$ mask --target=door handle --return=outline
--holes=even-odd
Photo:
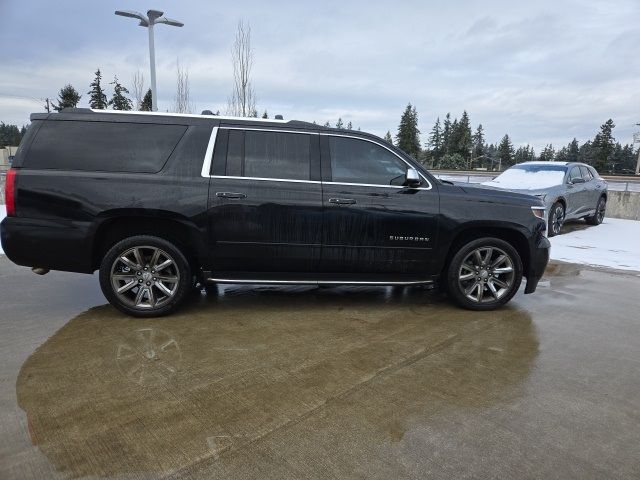
[[[334,204],[343,205],[355,204],[357,203],[355,199],[335,198],[331,198],[330,197],[329,202]]]
[[[219,197],[233,199],[237,199],[246,198],[246,194],[242,193],[228,192],[216,192],[216,196]]]

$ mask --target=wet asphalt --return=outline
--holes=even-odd
[[[438,293],[420,288],[221,287],[207,295],[197,295],[177,314],[166,318],[138,320],[124,316],[104,302],[95,276],[53,272],[41,278],[0,258],[0,478],[205,478],[210,479],[369,478],[390,479],[461,478],[640,478],[640,275],[589,270],[572,265],[552,265],[535,295],[518,294],[508,307],[494,312],[476,313],[457,309]]]

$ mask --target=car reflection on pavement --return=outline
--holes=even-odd
[[[220,462],[223,468],[232,454],[301,422],[314,423],[336,411],[352,429],[351,448],[384,451],[401,441],[406,432],[429,426],[432,417],[459,410],[485,409],[518,397],[538,354],[538,338],[528,313],[513,308],[483,313],[462,311],[419,289],[346,288],[342,289],[232,287],[199,302],[169,318],[139,320],[125,317],[108,306],[94,308],[72,319],[32,354],[22,367],[17,382],[18,403],[27,415],[31,438],[57,470],[73,477],[184,473],[201,462]],[[390,460],[401,464],[410,451]],[[317,455],[324,456],[319,441]]]

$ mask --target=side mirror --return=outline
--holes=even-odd
[[[417,188],[423,183],[419,174],[416,169],[409,167],[406,172],[404,186],[412,188]]]
[[[576,184],[585,183],[585,182],[584,178],[576,178],[571,181],[571,183]]]

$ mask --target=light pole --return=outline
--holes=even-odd
[[[153,10],[148,10],[146,16],[138,12],[132,11],[118,11],[114,14],[121,16],[133,18],[140,20],[139,26],[148,27],[149,43],[150,68],[152,99],[152,110],[157,112],[157,94],[156,83],[155,60],[154,35],[154,24],[166,24],[171,26],[182,27],[184,23],[164,17],[163,11]]]
[[[635,172],[636,175],[640,175],[640,149],[639,149],[637,162]],[[633,137],[634,141],[634,143],[640,143],[640,133],[635,133]],[[640,126],[640,124],[635,124],[639,126]]]

